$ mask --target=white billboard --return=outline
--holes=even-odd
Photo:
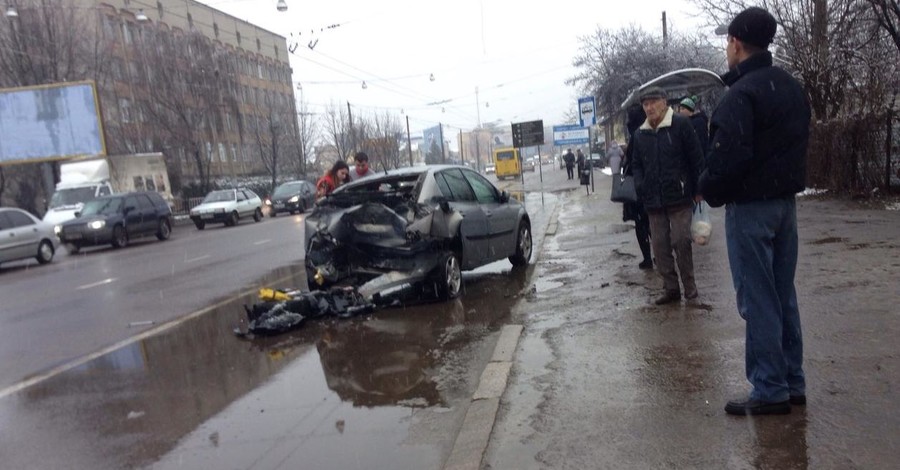
[[[101,156],[106,154],[105,144],[95,84],[90,81],[5,89],[0,90],[0,165],[6,164],[64,159],[76,157]]]

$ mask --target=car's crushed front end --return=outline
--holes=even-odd
[[[335,194],[320,203],[305,221],[307,237],[306,250],[306,268],[310,289],[323,289],[337,285],[356,286],[365,297],[381,296],[421,284],[439,266],[442,254],[457,247],[453,247],[455,229],[462,217],[459,213],[442,209],[440,203],[433,206],[418,203],[397,194],[376,193]]]

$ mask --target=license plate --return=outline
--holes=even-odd
[[[213,220],[214,218],[214,214],[205,214],[201,217],[205,220]]]
[[[78,232],[74,232],[70,233],[66,233],[64,237],[68,240],[73,240],[82,239],[82,234]]]
[[[285,207],[285,204],[283,203],[277,203],[273,206],[278,209],[281,209]]]

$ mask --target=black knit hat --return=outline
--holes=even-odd
[[[758,7],[750,7],[739,13],[730,23],[727,28],[727,34],[736,38],[743,42],[760,48],[765,49],[773,42],[777,27],[777,23],[774,17],[767,11]]]

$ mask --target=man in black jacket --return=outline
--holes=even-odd
[[[567,172],[568,179],[571,180],[573,179],[574,170],[573,170],[575,163],[575,155],[571,151],[571,149],[567,149],[567,152],[563,156],[563,158]]]
[[[695,299],[698,293],[694,278],[690,228],[693,204],[702,162],[702,152],[698,138],[688,118],[678,115],[667,105],[667,93],[659,87],[649,87],[641,92],[640,99],[647,118],[635,134],[633,170],[636,191],[649,216],[653,250],[659,273],[663,277],[665,293],[654,302],[659,305],[678,301],[681,297],[678,279],[680,273],[685,299]],[[673,255],[673,248],[677,259],[678,273],[675,268],[676,259]]]
[[[699,178],[700,194],[713,206],[726,205],[726,241],[739,313],[746,323],[746,375],[753,388],[747,398],[727,402],[725,412],[737,415],[788,414],[792,406],[806,403],[801,328],[794,279],[798,254],[798,242],[795,194],[805,188],[805,164],[810,118],[810,108],[802,87],[790,74],[774,66],[772,56],[766,49],[776,35],[776,21],[767,11],[753,6],[738,14],[729,25],[726,55],[730,70],[721,78],[730,88],[712,115],[710,152],[707,157],[707,168]]]

